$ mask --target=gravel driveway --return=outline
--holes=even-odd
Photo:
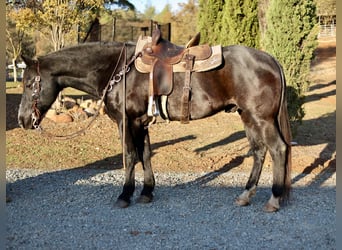
[[[7,170],[7,193],[13,200],[7,204],[7,249],[326,249],[336,249],[336,174],[308,175],[293,176],[293,188],[292,202],[276,213],[270,214],[262,212],[262,207],[269,197],[270,193],[271,175],[263,171],[257,193],[249,207],[237,207],[233,201],[242,191],[249,175],[234,170],[224,173],[156,173],[156,186],[154,203],[146,204],[133,204],[127,209],[113,208],[112,204],[121,191],[123,180],[123,170],[79,169],[46,172],[31,170]],[[136,177],[137,181],[136,198],[142,188],[142,174],[139,170]]]

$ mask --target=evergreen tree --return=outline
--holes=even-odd
[[[317,23],[316,8],[314,0],[271,0],[266,14],[267,26],[264,43],[266,51],[273,55],[282,65],[284,69],[288,88],[287,94],[288,94],[289,113],[294,132],[297,126],[302,120],[305,114],[303,106],[304,102],[304,94],[309,85],[310,64],[313,57],[313,53],[317,45],[318,24]]]
[[[224,0],[199,0],[199,6],[198,19],[197,23],[198,25],[198,29],[201,33],[201,43],[207,43],[213,45],[217,44],[219,39],[219,34],[218,30],[217,25],[220,25],[220,21],[221,17],[220,13],[222,10],[224,2]]]
[[[225,45],[240,44],[245,45],[251,47],[259,48],[260,40],[260,36],[258,16],[258,0],[226,0],[224,6],[222,13],[221,26],[221,30],[219,40],[220,44]]]

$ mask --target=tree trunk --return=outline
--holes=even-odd
[[[12,59],[13,69],[13,79],[15,80],[13,80],[16,84],[17,80],[17,74],[16,59],[14,58]]]

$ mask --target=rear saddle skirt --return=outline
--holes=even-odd
[[[148,116],[155,116],[161,115],[162,118],[168,120],[166,105],[167,96],[172,92],[173,86],[173,72],[185,72],[185,77],[184,89],[183,91],[181,112],[182,114],[181,122],[186,123],[189,121],[189,103],[190,81],[190,76],[191,72],[204,72],[215,68],[222,64],[222,50],[220,45],[211,47],[207,44],[203,45],[198,45],[199,39],[199,34],[189,41],[186,47],[180,47],[162,38],[160,30],[154,30],[153,37],[145,36],[140,36],[136,46],[136,54],[141,53],[141,56],[135,60],[135,66],[138,71],[142,73],[149,73],[149,95]],[[160,111],[160,105],[162,106]]]

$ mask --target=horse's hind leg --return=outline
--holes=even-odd
[[[246,133],[251,145],[254,157],[254,162],[252,171],[249,179],[246,185],[246,190],[237,198],[237,204],[242,205],[248,205],[250,197],[255,193],[257,184],[260,176],[263,163],[265,158],[266,148],[268,149],[273,161],[273,178],[272,193],[271,197],[264,207],[265,212],[276,212],[280,207],[280,198],[287,195],[288,191],[285,184],[286,174],[286,164],[287,146],[281,137],[278,129],[273,122],[263,120],[259,120],[259,124],[263,126],[257,126],[256,123],[248,123],[243,119],[246,124],[251,124],[250,126],[246,125]]]
[[[267,203],[265,204],[264,209],[267,212],[273,212],[278,210],[280,206],[279,204],[281,198],[287,198],[288,192],[289,194],[289,189],[286,184],[287,172],[286,168],[287,162],[287,153],[288,147],[280,135],[278,130],[274,124],[270,125],[266,128],[268,136],[265,139],[271,156],[273,161],[273,178],[272,193],[271,197]]]
[[[251,147],[251,151],[253,154],[253,167],[247,183],[244,191],[236,200],[236,204],[243,206],[249,205],[251,197],[256,194],[256,189],[261,173],[264,162],[267,149],[264,143],[257,130],[245,126],[246,134],[249,141]]]

